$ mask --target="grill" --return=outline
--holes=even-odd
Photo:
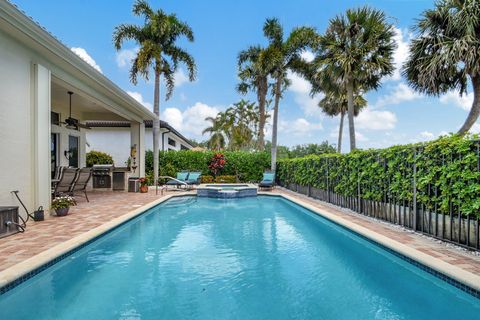
[[[106,188],[110,189],[112,186],[112,177],[113,165],[111,164],[105,164],[103,165],[94,165],[92,168],[93,184],[93,188]]]

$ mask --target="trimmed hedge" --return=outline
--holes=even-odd
[[[221,152],[225,155],[226,162],[225,166],[219,173],[219,175],[237,176],[240,182],[260,181],[264,171],[270,168],[270,152],[254,152],[232,151]],[[201,171],[203,175],[213,175],[211,171],[208,167],[212,158],[216,152],[212,151],[204,151],[204,152],[185,150],[175,151],[160,152],[159,163],[159,172],[160,176],[175,176],[177,172],[184,170],[195,171]],[[146,151],[146,172],[148,176],[153,170],[153,151]]]
[[[92,150],[86,154],[86,166],[88,167],[92,167],[93,165],[100,164],[114,164],[112,156],[106,153]]]
[[[413,201],[414,179],[416,184],[417,207],[445,214],[451,213],[480,218],[480,172],[479,141],[467,137],[449,136],[424,144],[398,146],[377,150],[358,151],[348,154],[337,154],[314,156],[310,156],[303,158],[280,160],[277,166],[277,178],[282,185],[294,184],[313,187],[324,190],[328,189],[342,196],[359,197],[359,191],[361,198],[380,202],[389,201],[397,203]]]

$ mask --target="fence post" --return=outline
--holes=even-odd
[[[417,196],[416,177],[417,170],[416,161],[417,151],[416,146],[414,150],[413,165],[413,213],[414,211],[413,220],[414,218],[413,225],[413,231],[417,231],[418,216],[417,205]]]

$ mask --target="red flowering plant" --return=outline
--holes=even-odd
[[[216,176],[224,167],[226,163],[225,157],[224,155],[220,153],[216,153],[212,158],[210,162],[210,165],[208,166],[213,175]]]
[[[146,178],[143,177],[139,179],[139,182],[141,187],[148,186],[148,182]]]

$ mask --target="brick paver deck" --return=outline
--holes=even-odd
[[[0,239],[0,272],[24,260],[100,225],[161,197],[161,195],[156,196],[154,191],[146,194],[115,192],[97,192],[90,195],[90,204],[80,198],[78,205],[71,208],[69,215],[65,217],[48,216],[44,222],[29,222],[25,233],[20,233]],[[291,196],[297,197],[322,210],[338,215],[366,228],[414,248],[418,250],[475,274],[480,275],[480,256],[448,246],[438,241],[389,224],[379,222],[352,212],[345,211],[319,201],[315,200],[278,188],[273,193],[287,193]]]

